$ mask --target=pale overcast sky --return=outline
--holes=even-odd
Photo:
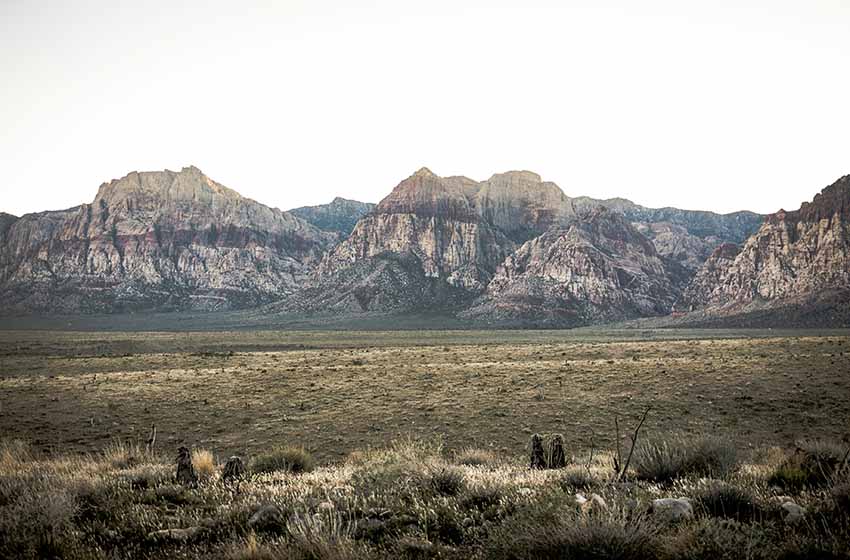
[[[623,196],[646,205],[730,211],[744,208],[764,212],[793,208],[850,170],[850,2],[842,0],[598,1],[298,1],[74,1],[0,0],[0,134],[1,210],[14,213],[63,208],[92,200],[99,184],[134,170],[178,169],[193,163],[217,181],[268,205],[284,208],[327,202],[336,195],[375,202],[422,165],[441,175],[463,174],[482,181],[494,172],[528,168],[559,184],[568,195]]]

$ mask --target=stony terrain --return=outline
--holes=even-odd
[[[93,202],[69,210],[28,215],[13,220],[5,216],[0,231],[0,295],[4,311],[34,311],[56,313],[80,313],[159,309],[222,309],[255,306],[263,302],[278,299],[297,288],[335,238],[296,217],[245,198],[206,177],[195,167],[174,171],[134,173],[101,186]]]

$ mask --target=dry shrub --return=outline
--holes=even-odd
[[[201,481],[206,481],[212,478],[216,471],[217,465],[213,453],[206,449],[196,449],[192,451],[191,458],[192,464],[196,474]]]
[[[262,544],[258,541],[255,533],[251,532],[243,543],[231,546],[226,557],[229,560],[277,560],[285,557],[273,548]]]
[[[75,536],[73,529],[77,508],[74,497],[66,490],[54,487],[58,483],[46,477],[32,474],[23,474],[14,481],[0,480],[0,485],[7,487],[0,492],[6,496],[3,506],[0,510],[0,557],[5,558],[36,557],[61,557],[66,556],[63,551],[73,543]],[[13,485],[15,489],[10,492],[9,485]]]
[[[0,441],[0,472],[14,472],[18,470],[21,464],[34,461],[34,455],[28,443],[22,440],[16,439],[7,440]]]
[[[714,437],[703,437],[694,439],[680,439],[656,443],[650,442],[637,446],[632,461],[634,471],[638,479],[661,483],[668,483],[685,475],[722,477],[732,472],[738,466],[737,451],[728,441]]]
[[[352,452],[347,458],[346,463],[355,467],[378,466],[396,464],[401,464],[425,466],[441,462],[443,449],[442,440],[438,438],[430,439],[419,439],[408,437],[393,441],[387,448],[371,449]]]
[[[712,517],[732,519],[742,522],[749,522],[767,517],[767,511],[760,505],[756,496],[751,492],[724,482],[714,481],[699,488],[691,497],[697,511]]]
[[[806,487],[815,488],[826,486],[832,483],[846,472],[847,468],[848,451],[847,446],[841,443],[829,440],[805,440],[798,442],[797,448],[792,455],[785,459],[769,478],[768,483],[789,490],[799,491]]]
[[[663,552],[656,527],[642,518],[627,518],[618,512],[605,512],[599,515],[585,515],[568,512],[561,503],[536,502],[520,509],[493,532],[487,544],[485,557],[489,559],[534,560],[553,560],[565,558],[599,558],[629,560],[650,560],[662,558]]]
[[[460,469],[452,467],[444,467],[432,471],[431,476],[431,487],[439,494],[447,496],[456,496],[461,492],[465,485],[464,474]]]
[[[568,471],[559,480],[559,485],[565,492],[572,493],[579,491],[584,491],[589,490],[599,485],[599,481],[585,470],[576,468]]]
[[[746,525],[715,518],[704,518],[692,525],[684,526],[668,546],[668,557],[672,560],[728,560],[770,558],[776,552],[769,548],[767,533],[762,527]]]
[[[120,470],[132,468],[151,459],[148,454],[145,448],[138,444],[119,440],[115,440],[108,445],[102,452],[103,461],[111,468]]]
[[[314,468],[314,461],[312,455],[302,447],[286,446],[283,446],[274,448],[266,453],[255,456],[251,463],[251,472],[256,474],[278,472],[303,473],[312,471]]]
[[[287,531],[297,550],[306,558],[311,558],[327,560],[349,560],[363,557],[363,549],[352,539],[354,527],[350,522],[345,521],[338,512],[328,512],[312,515],[306,512],[302,514],[297,513],[288,518]]]

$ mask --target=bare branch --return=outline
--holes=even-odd
[[[625,464],[620,474],[619,479],[621,480],[625,477],[627,472],[637,443],[637,439],[640,431],[645,421],[647,416],[651,409],[651,406],[646,408],[646,409],[634,433],[631,438],[632,444]]]

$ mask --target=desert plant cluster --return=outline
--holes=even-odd
[[[162,455],[143,446],[117,442],[99,454],[45,458],[20,441],[5,441],[0,452],[0,558],[221,558],[230,559],[459,558],[528,559],[567,558],[671,559],[763,558],[850,558],[850,472],[847,443],[821,440],[802,441],[793,449],[768,448],[740,451],[716,437],[660,439],[648,435],[635,445],[629,470],[616,469],[617,452],[572,449],[560,436],[543,439],[565,446],[567,457],[546,468],[535,468],[532,444],[526,456],[505,456],[488,449],[464,448],[450,453],[439,440],[400,439],[385,448],[357,451],[338,463],[317,466],[308,452],[298,446],[275,446],[250,458],[219,457],[203,448]]]

